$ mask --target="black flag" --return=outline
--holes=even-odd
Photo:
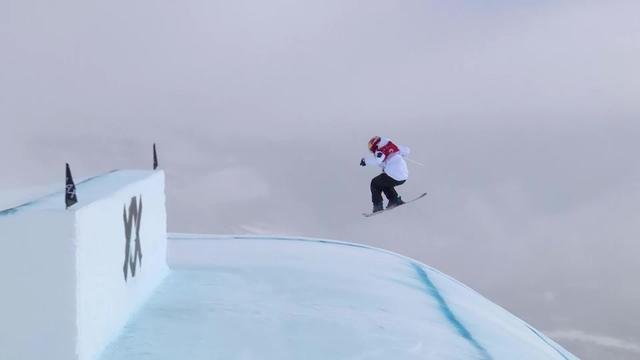
[[[76,203],[77,203],[76,188],[71,173],[70,168],[68,162],[66,165],[66,183],[65,198],[66,208],[68,208]]]
[[[158,166],[158,161],[156,149],[156,145],[154,142],[153,147],[153,170],[156,170]]]

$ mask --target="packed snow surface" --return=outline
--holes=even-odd
[[[6,191],[0,192],[0,216],[13,214],[21,211],[32,210],[65,210],[65,190],[64,183],[60,183],[62,184],[37,187],[13,189]],[[156,172],[141,170],[114,170],[108,173],[84,179],[80,181],[76,182],[77,188],[78,203],[70,209],[74,210],[102,199],[108,198],[121,189],[131,184],[151,177]]]
[[[576,359],[573,355],[524,322],[457,281],[416,261],[390,252],[355,244],[325,240],[284,237],[175,235],[169,238],[169,259],[174,271],[156,291],[153,297],[130,321],[118,339],[111,344],[101,356],[101,360],[150,359],[166,360],[255,359],[319,359],[537,359]]]

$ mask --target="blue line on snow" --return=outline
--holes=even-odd
[[[481,345],[478,342],[465,327],[456,317],[442,295],[435,286],[424,269],[416,263],[412,263],[412,265],[421,280],[426,286],[429,293],[438,303],[442,312],[450,323],[451,323],[458,333],[464,338],[475,348],[479,351],[483,359],[491,360],[492,358],[485,348]]]
[[[33,200],[35,201],[30,201],[14,207],[4,210],[0,211],[0,216],[5,216],[12,215],[19,211],[21,209],[30,206],[39,201],[40,200]],[[41,199],[48,198],[48,197],[59,193],[60,192],[56,192],[56,193],[48,195]]]
[[[541,334],[535,329],[528,325],[526,326],[537,336],[549,346],[552,348],[561,355],[564,359],[569,360],[569,358],[555,346],[551,343]]]
[[[0,216],[7,216],[12,214],[16,212],[17,210],[15,208],[11,208],[9,209],[5,209],[7,210],[0,211]]]
[[[16,206],[11,208],[0,211],[0,216],[5,216],[12,215],[25,208],[38,203],[55,196],[65,193],[65,190],[60,190],[43,196],[39,198]],[[81,181],[76,184],[76,188],[82,185],[115,172],[119,170],[115,169],[107,173],[94,176],[88,178]]]

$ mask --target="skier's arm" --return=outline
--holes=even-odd
[[[384,159],[384,154],[380,152],[376,152],[376,154],[372,155],[362,158],[361,163],[362,166],[371,166],[373,165],[380,166],[381,164]]]

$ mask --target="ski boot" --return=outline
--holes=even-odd
[[[405,203],[399,196],[395,199],[389,200],[389,202],[387,206],[387,209],[389,209],[405,204]]]
[[[383,204],[381,203],[374,203],[372,212],[375,213],[383,210]]]

